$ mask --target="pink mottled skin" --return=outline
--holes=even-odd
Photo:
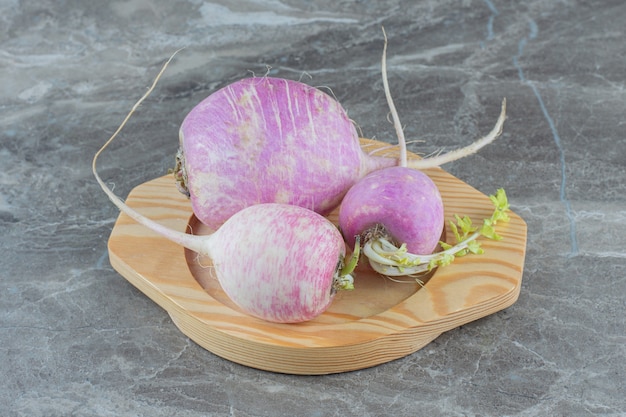
[[[356,236],[365,234],[378,225],[383,226],[393,241],[399,245],[406,243],[408,251],[415,254],[429,254],[434,251],[440,239],[444,223],[443,203],[439,190],[431,179],[423,172],[399,166],[384,169],[370,173],[353,186],[344,197],[339,210],[339,224],[347,243],[352,247]]]
[[[337,271],[343,264],[346,249],[344,241],[336,226],[319,214],[298,206],[271,203],[250,206],[236,213],[211,235],[193,235],[174,230],[146,217],[127,205],[100,179],[94,168],[99,184],[115,205],[123,212],[139,223],[168,239],[197,253],[211,258],[218,281],[231,300],[240,307],[243,312],[267,321],[283,323],[295,323],[310,320],[324,312],[333,300],[335,292],[335,281],[346,277]]]
[[[186,117],[180,128],[180,140],[187,186],[194,212],[200,221],[215,229],[235,213],[251,204],[266,203],[281,203],[301,206],[325,215],[337,206],[348,189],[368,172],[384,167],[396,165],[397,159],[366,155],[361,149],[356,129],[339,103],[330,96],[318,89],[299,82],[269,77],[256,77],[238,81],[217,91],[198,104]]]
[[[249,207],[237,213],[218,229],[208,248],[213,260],[216,276],[227,295],[246,313],[271,322],[292,323],[307,321],[319,315],[327,309],[334,297],[333,282],[338,265],[345,255],[345,244],[341,235],[335,226],[319,214],[297,206],[268,203]]]

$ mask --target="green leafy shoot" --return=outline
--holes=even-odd
[[[350,260],[337,271],[334,278],[333,287],[334,291],[343,290],[354,290],[354,279],[352,275],[358,263],[360,257],[361,249],[360,240],[360,236],[357,236],[355,242],[355,246],[352,254]]]
[[[360,255],[360,247],[361,249],[360,240],[361,237],[358,234],[355,238],[355,243],[353,252],[351,257],[348,263],[340,269],[339,275],[344,276],[352,273],[355,269],[358,263]]]
[[[509,222],[509,203],[504,189],[498,189],[495,195],[489,197],[494,206],[494,211],[490,217],[484,220],[481,226],[474,225],[471,219],[467,216],[462,217],[455,214],[454,219],[448,224],[455,239],[455,244],[440,242],[442,251],[426,255],[411,254],[406,249],[406,245],[402,245],[398,248],[386,239],[380,238],[366,242],[363,248],[363,252],[369,259],[373,268],[382,274],[390,276],[413,275],[429,271],[435,268],[450,265],[456,258],[470,254],[480,254],[484,253],[478,240],[480,236],[494,240],[500,240],[501,236],[496,233],[496,224],[501,221]]]

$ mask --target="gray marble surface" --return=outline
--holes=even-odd
[[[42,1],[1,0],[0,5],[0,243],[0,414],[7,416],[616,416],[626,415],[626,340],[624,319],[626,284],[626,156],[624,115],[626,111],[626,4],[620,0],[594,1],[493,0],[389,1],[220,0]],[[521,295],[513,307],[448,332],[412,355],[377,367],[348,373],[313,377],[274,374],[231,363],[203,349],[181,334],[164,312],[110,267],[106,246],[117,212],[99,189],[89,169],[92,156],[147,87],[165,59],[177,48],[185,46],[158,87],[103,158],[100,171],[122,197],[138,184],[163,174],[173,163],[178,127],[187,111],[218,87],[246,76],[265,73],[329,86],[367,136],[394,143],[380,79],[381,25],[389,33],[389,78],[408,138],[423,140],[411,148],[425,154],[464,145],[491,128],[503,96],[508,98],[508,118],[502,138],[477,155],[444,167],[485,194],[504,186],[515,211],[528,222],[528,247]]]

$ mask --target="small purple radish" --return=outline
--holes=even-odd
[[[210,235],[197,236],[172,230],[144,216],[128,206],[106,185],[98,174],[96,165],[98,157],[117,135],[133,112],[153,89],[159,76],[151,88],[135,105],[119,128],[94,156],[92,163],[92,171],[102,189],[113,203],[123,212],[139,223],[168,239],[189,249],[212,259],[216,276],[227,295],[247,314],[272,322],[292,323],[310,320],[325,311],[332,301],[337,290],[352,288],[352,278],[350,274],[356,259],[352,259],[348,266],[344,268],[345,244],[336,226],[319,214],[298,206],[270,203],[253,205],[239,211]]]
[[[356,236],[361,236],[364,241],[382,237],[399,245],[406,244],[406,248],[410,253],[429,254],[435,250],[442,234],[444,223],[444,210],[442,198],[437,187],[431,179],[421,171],[398,166],[384,169],[370,173],[354,185],[344,197],[339,210],[339,225],[347,243],[352,247]]]
[[[363,252],[375,270],[386,275],[402,275],[423,272],[438,264],[429,256],[436,248],[442,235],[444,224],[444,209],[442,197],[435,183],[423,172],[408,168],[412,164],[407,158],[406,143],[400,121],[390,93],[386,70],[386,57],[387,39],[385,34],[385,45],[382,58],[382,75],[385,94],[398,138],[400,149],[399,166],[386,168],[370,173],[356,183],[346,194],[339,208],[339,226],[347,242],[352,245],[356,237],[363,241]],[[501,117],[503,119],[505,104],[504,100]],[[444,258],[439,264],[445,264],[448,258]],[[421,261],[427,257],[426,265]]]

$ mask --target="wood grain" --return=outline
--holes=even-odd
[[[310,322],[297,324],[279,324],[266,322],[243,314],[224,294],[212,273],[211,262],[166,240],[121,214],[117,220],[109,240],[109,253],[112,266],[138,289],[167,311],[181,331],[201,346],[222,357],[244,365],[271,371],[294,374],[322,374],[342,372],[369,367],[393,360],[415,352],[444,332],[508,307],[516,301],[520,292],[526,245],[526,224],[517,214],[511,213],[511,222],[498,224],[498,233],[504,238],[500,241],[482,240],[485,254],[461,257],[451,265],[433,272],[423,287],[414,283],[396,283],[377,274],[364,262],[358,267],[354,291],[339,293],[328,311]],[[178,192],[171,176],[163,176],[138,186],[128,195],[127,204],[149,217],[173,229],[201,234],[211,232],[193,216],[188,200]],[[431,169],[424,171],[437,183],[444,200],[446,219],[452,219],[454,214],[467,215],[476,220],[491,216],[492,205],[488,197],[441,169]],[[368,150],[389,146],[385,143],[362,139]],[[336,222],[337,212],[328,217]],[[451,242],[454,238],[446,234],[446,240]]]

